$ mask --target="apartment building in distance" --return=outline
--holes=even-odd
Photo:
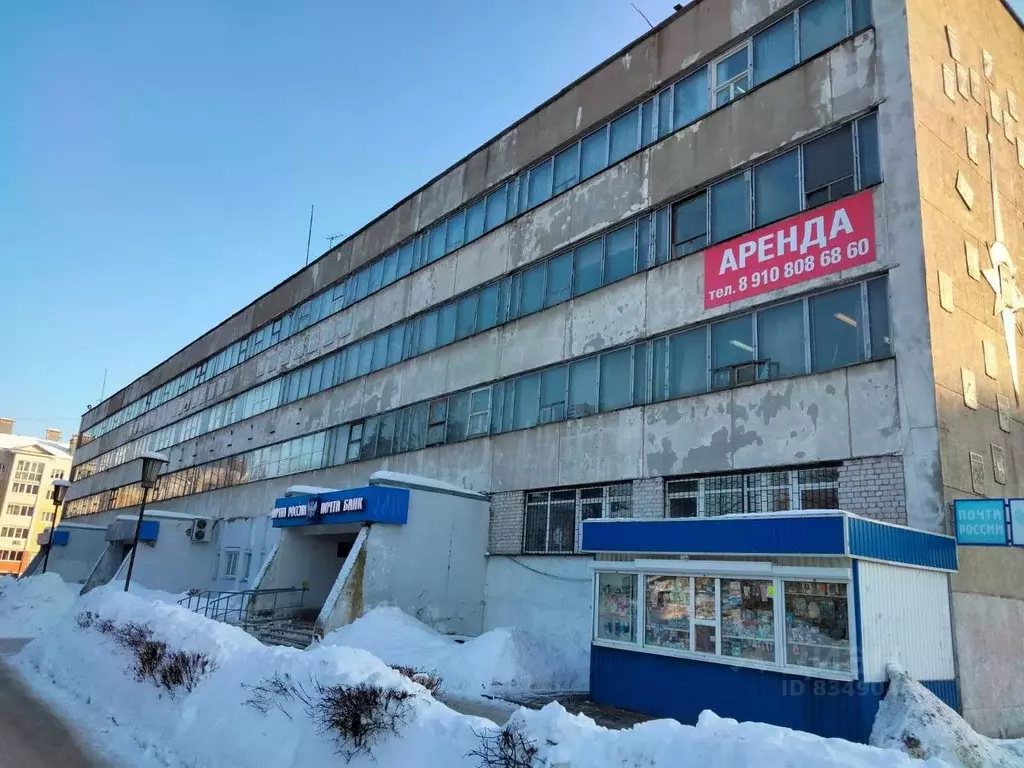
[[[212,520],[201,569],[188,571],[194,588],[237,589],[267,584],[295,531],[277,524],[298,509],[276,503],[289,487],[360,489],[379,470],[424,476],[488,496],[490,507],[482,629],[515,624],[548,636],[581,655],[602,643],[595,596],[621,597],[627,607],[653,594],[597,593],[594,560],[630,558],[583,552],[582,531],[603,518],[686,520],[837,509],[904,529],[951,535],[955,499],[1024,496],[1024,442],[1019,365],[1021,295],[1014,262],[1024,246],[1024,133],[1019,96],[1024,90],[1024,29],[1001,0],[695,0],[279,285],[83,415],[66,517],[103,526],[137,510],[141,453],[158,449],[170,457],[151,502],[162,510]],[[975,728],[991,735],[1024,736],[1024,674],[1019,674],[1024,626],[1024,549],[959,546],[956,572],[941,574],[933,614],[947,622],[941,653],[914,675],[933,680]],[[704,630],[658,653],[683,660],[705,657],[766,673],[796,664],[809,676],[872,682],[858,663],[820,668],[778,650],[752,660],[722,651],[713,578]],[[608,625],[626,632],[617,649],[657,644],[625,617]],[[862,618],[843,608],[849,626],[831,640],[857,648]],[[788,618],[780,600],[765,613],[782,639]],[[909,625],[892,642],[905,648],[930,644]],[[821,593],[840,601],[859,588],[853,580]],[[695,600],[692,584],[675,616],[687,618]],[[334,574],[348,567],[340,544]]]
[[[58,513],[52,499],[52,482],[57,479],[68,479],[71,470],[72,454],[70,444],[61,442],[61,431],[47,430],[43,438],[13,434],[14,422],[10,419],[0,419],[0,574],[20,574],[28,565],[39,548],[38,542],[39,534],[57,524],[56,517]]]

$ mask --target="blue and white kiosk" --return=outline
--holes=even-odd
[[[887,662],[896,661],[954,709],[958,709],[948,579],[958,566],[955,539],[831,510],[676,519],[587,520],[583,523],[582,550],[594,554],[594,618],[590,676],[591,697],[598,702],[693,724],[705,708],[738,720],[760,721],[854,741],[866,741],[885,687]]]

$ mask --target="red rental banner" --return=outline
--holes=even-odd
[[[844,270],[876,259],[873,190],[865,190],[851,197],[813,209],[706,249],[704,267],[704,306],[709,309]]]

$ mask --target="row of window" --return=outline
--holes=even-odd
[[[6,510],[6,514],[12,516],[26,516],[31,517],[34,512],[33,506],[28,505],[8,504]]]
[[[26,539],[29,533],[29,528],[9,527],[5,526],[5,527],[0,528],[0,538]]]
[[[879,181],[876,116],[871,114],[712,186],[672,206],[638,218],[586,242],[484,286],[438,308],[423,313],[271,381],[116,448],[74,468],[76,481],[134,459],[149,451],[161,451],[182,442],[368,374],[568,300],[677,257],[688,255],[712,243],[727,239],[743,231],[795,213],[811,203],[825,203]],[[800,178],[810,193],[801,191]]]
[[[831,47],[850,34],[870,26],[870,0],[813,0],[766,30],[750,38],[719,59],[704,66],[624,114],[609,121],[586,136],[453,213],[366,266],[171,381],[90,427],[87,434],[94,439],[183,393],[331,315],[474,240],[528,210],[578,184],[640,149],[687,125],[786,70]]]
[[[37,483],[40,483],[45,466],[43,462],[20,460],[16,464],[14,479]]]
[[[0,550],[0,562],[22,562],[25,553],[22,551]]]
[[[715,656],[728,663],[806,670],[820,676],[849,676],[853,671],[851,616],[848,603],[849,583],[816,579],[801,580],[648,573],[597,572],[596,579],[594,640],[650,648],[673,655]]]
[[[523,553],[528,554],[550,553],[555,554],[570,554],[577,551],[580,524],[587,519],[632,517],[632,483],[627,482],[600,486],[572,489],[559,489],[531,492],[527,494],[525,504]]]
[[[786,376],[821,371],[891,355],[886,277],[879,277],[682,331],[410,406],[211,463],[163,475],[154,498],[170,498],[360,460],[370,459],[524,428]],[[135,485],[76,499],[68,507],[68,516],[110,509],[104,505],[133,506],[141,497]]]
[[[20,493],[34,495],[38,494],[39,489],[39,485],[28,483],[19,483],[12,483],[11,490],[15,493]]]

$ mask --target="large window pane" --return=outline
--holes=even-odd
[[[569,401],[568,418],[578,418],[588,416],[598,412],[598,373],[599,361],[597,356],[571,364],[569,368]]]
[[[538,422],[539,408],[539,376],[535,374],[521,377],[515,380],[515,394],[513,428],[518,429],[535,426]]]
[[[860,187],[864,188],[879,183],[881,179],[880,156],[877,128],[877,114],[873,114],[861,119],[857,122],[858,142],[858,152],[860,167]]]
[[[386,365],[389,333],[385,331],[374,336],[374,342],[372,364],[372,370],[376,371],[381,369]]]
[[[457,306],[454,302],[446,305],[440,309],[438,321],[437,346],[441,346],[451,343],[455,337],[455,326],[456,320]]]
[[[845,0],[814,0],[799,9],[800,41],[801,60],[805,60],[829,48],[847,35]]]
[[[635,109],[611,122],[610,154],[609,163],[613,164],[639,149],[638,133],[639,111]]]
[[[883,277],[869,281],[867,286],[870,333],[871,357],[877,359],[891,356],[892,350],[890,335],[890,325],[888,305],[888,289],[887,278]]]
[[[565,416],[566,384],[566,366],[561,366],[541,373],[539,423],[547,423],[564,420]]]
[[[766,363],[760,377],[776,378],[804,373],[806,368],[804,355],[806,334],[804,329],[803,302],[798,301],[758,312],[758,358]]]
[[[646,576],[645,644],[649,646],[690,651],[690,622],[690,576]]]
[[[607,124],[597,131],[585,137],[581,144],[581,163],[580,176],[581,180],[588,178],[608,166],[608,129]]]
[[[632,351],[630,347],[621,350],[601,355],[600,364],[600,385],[599,406],[601,411],[609,411],[631,405],[632,399]]]
[[[858,32],[870,26],[871,22],[871,15],[870,0],[852,0],[853,31]]]
[[[750,229],[750,200],[749,187],[745,173],[741,173],[711,187],[711,242],[721,242]]]
[[[707,387],[707,330],[703,327],[670,336],[668,341],[669,365],[668,377],[669,397],[674,398],[682,397],[706,391]],[[655,365],[662,365],[661,356],[656,346]],[[663,391],[659,386],[661,378],[656,372],[655,384],[658,391]]]
[[[568,300],[571,295],[572,271],[573,257],[572,252],[568,252],[547,261],[547,279],[545,291],[545,306],[551,306]]]
[[[863,360],[863,345],[861,307],[861,285],[856,285],[810,298],[812,370],[819,371],[851,364]]]
[[[775,663],[774,589],[772,580],[763,580],[721,578],[721,626],[720,651],[723,656]]]
[[[789,15],[753,38],[753,62],[754,84],[758,85],[791,67],[795,64],[795,26],[793,16]]]
[[[672,129],[672,88],[666,88],[659,93],[657,98],[658,106],[658,139],[666,136]]]
[[[637,641],[636,623],[637,603],[637,574],[598,573],[597,617],[596,638],[618,642],[633,643]]]
[[[654,123],[654,106],[655,100],[652,98],[643,102],[640,109],[641,113],[640,142],[641,146],[646,146],[656,140],[656,127]]]
[[[653,262],[651,251],[652,245],[651,239],[652,231],[652,219],[649,215],[637,220],[637,252],[636,271],[642,271],[648,268]]]
[[[461,246],[465,241],[465,235],[466,213],[464,209],[449,217],[447,224],[446,251],[450,252]]]
[[[493,327],[497,321],[497,307],[499,288],[499,283],[494,283],[484,288],[480,295],[478,330],[486,330]]]
[[[694,121],[708,111],[708,67],[704,67],[675,84],[673,90],[674,94],[673,107],[673,128],[677,129]]]
[[[799,152],[795,150],[755,167],[753,172],[754,180],[755,226],[759,226],[776,221],[798,212],[801,206],[801,192],[799,178]]]
[[[361,342],[359,349],[359,375],[367,375],[372,369],[374,342],[372,338]]]
[[[727,386],[738,383],[746,383],[732,367],[752,362],[754,350],[753,341],[752,315],[746,315],[711,325],[712,363],[712,382],[714,387]]]
[[[395,327],[390,330],[388,341],[387,360],[387,365],[393,365],[401,361],[406,325],[403,324]]]
[[[527,207],[531,208],[549,199],[551,195],[552,185],[552,173],[553,161],[550,159],[531,170],[529,174],[529,190],[527,203]]]
[[[651,390],[650,394],[651,402],[659,402],[669,398],[669,340],[666,336],[650,341],[651,351]]]
[[[450,398],[447,422],[447,431],[446,442],[451,443],[466,440],[468,424],[470,396],[467,391]]]
[[[576,248],[574,252],[575,268],[575,279],[573,295],[577,296],[595,289],[601,286],[602,260],[602,248],[603,240],[599,238]]]
[[[438,311],[433,311],[421,317],[420,324],[419,353],[423,354],[432,350],[437,346],[438,318]]]
[[[672,221],[673,255],[677,258],[701,250],[707,246],[707,197],[705,192],[673,206]]]
[[[553,194],[557,194],[576,184],[579,179],[580,144],[576,143],[554,157],[554,163]]]
[[[485,217],[486,201],[482,198],[468,208],[466,216],[466,232],[465,241],[469,242],[481,236],[485,230]]]
[[[630,224],[613,231],[607,235],[604,275],[604,282],[607,284],[629,276],[635,271],[635,224]]]
[[[522,276],[521,287],[520,317],[540,310],[544,304],[544,292],[546,264],[540,263],[525,271]]]
[[[488,195],[486,203],[485,228],[488,231],[504,223],[506,216],[507,194],[508,190],[506,185]]]
[[[443,256],[445,252],[446,226],[444,221],[431,229],[429,233],[428,254],[428,261],[432,262]]]
[[[842,583],[829,583],[809,581],[784,581],[785,611],[787,618],[785,664],[794,666],[842,672],[851,672],[851,662],[847,585]]]
[[[448,402],[447,398],[441,398],[434,401],[429,404],[426,440],[426,445],[436,445],[444,442],[446,433],[448,412]]]
[[[634,345],[633,358],[634,381],[633,388],[633,404],[638,405],[649,403],[648,353],[648,346],[645,341]]]
[[[382,284],[385,286],[392,284],[395,280],[397,275],[397,269],[398,255],[397,251],[393,251],[385,257],[383,264],[383,273]]]
[[[485,387],[471,392],[470,403],[470,415],[468,425],[468,434],[471,436],[488,434],[491,424],[491,387]]]
[[[847,125],[803,146],[805,195],[808,207],[830,202],[855,191],[854,178],[854,163],[851,126]]]
[[[412,270],[413,266],[414,247],[414,241],[410,241],[404,245],[399,249],[397,273],[397,277],[402,277],[409,274]]]
[[[461,298],[458,302],[456,329],[456,339],[466,338],[476,332],[476,318],[478,298],[478,294],[475,292]]]

